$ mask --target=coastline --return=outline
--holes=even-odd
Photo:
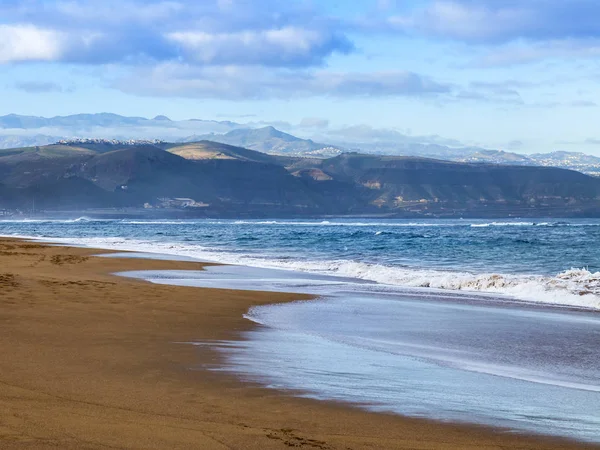
[[[256,325],[242,317],[250,306],[312,298],[306,295],[242,291],[160,285],[112,275],[117,272],[140,270],[198,270],[210,264],[191,262],[93,257],[100,253],[115,253],[96,249],[54,246],[0,237],[0,348],[3,356],[0,360],[0,448],[17,448],[229,448],[268,449],[296,447],[330,449],[393,448],[431,449],[482,448],[560,449],[596,448],[600,446],[547,437],[522,435],[475,425],[451,424],[371,412],[336,403],[302,399],[240,381],[231,375],[192,368],[215,367],[219,356],[209,348],[178,344],[182,342],[231,340]]]

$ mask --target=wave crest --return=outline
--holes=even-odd
[[[505,295],[518,299],[535,302],[587,308],[600,309],[600,272],[593,273],[585,269],[569,269],[554,276],[528,275],[487,274],[406,268],[345,261],[332,264],[328,271],[335,274],[374,281],[378,283],[409,287],[459,291],[491,293]]]
[[[152,253],[168,254],[228,264],[306,272],[372,281],[382,284],[410,288],[426,288],[443,290],[488,293],[508,296],[512,298],[532,302],[576,307],[600,310],[600,272],[593,273],[585,269],[572,268],[554,276],[532,275],[519,275],[488,273],[476,274],[468,272],[448,271],[379,264],[349,260],[313,260],[287,259],[232,252],[189,244],[146,241],[121,238],[58,238],[51,241],[68,244],[85,245],[89,247]]]

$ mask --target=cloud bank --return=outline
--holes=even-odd
[[[511,88],[470,86],[467,80],[461,88],[443,80],[443,75],[428,76],[405,67],[401,58],[384,69],[364,70],[330,70],[331,61],[361,52],[360,39],[384,35],[392,38],[414,38],[464,44],[473,58],[472,65],[482,68],[527,64],[549,59],[600,57],[600,29],[596,18],[600,16],[600,2],[592,0],[424,0],[409,2],[380,1],[371,6],[366,2],[353,3],[353,8],[327,8],[328,2],[260,0],[5,0],[0,3],[0,65],[22,65],[34,62],[50,64],[116,67],[119,74],[104,84],[135,95],[210,98],[236,100],[325,96],[336,97],[450,97],[455,100],[490,101],[518,105],[523,103],[519,91],[528,87],[523,85]],[[37,92],[52,91],[50,84],[40,80]],[[30,92],[36,92],[36,86],[30,83],[17,88]]]
[[[12,63],[37,61],[90,64],[120,63],[137,64],[149,61],[177,61],[201,65],[252,64],[281,67],[303,67],[323,64],[326,58],[335,53],[349,53],[355,49],[344,33],[331,26],[328,19],[307,8],[293,2],[286,6],[280,2],[260,0],[252,2],[215,0],[191,1],[130,1],[118,2],[111,0],[100,2],[88,0],[70,1],[48,1],[34,0],[26,2],[10,1],[0,6],[0,63]]]
[[[162,64],[142,73],[134,73],[133,76],[115,81],[115,87],[123,91],[139,95],[178,97],[217,98],[234,100],[245,99],[263,99],[272,98],[287,99],[301,97],[326,96],[337,97],[368,97],[399,96],[410,97],[437,96],[452,93],[452,85],[441,83],[415,73],[404,71],[372,72],[368,73],[323,71],[267,70],[257,67],[230,66],[222,67],[199,67],[177,64]]]
[[[389,27],[419,34],[479,43],[500,43],[523,39],[538,41],[562,39],[583,39],[600,37],[600,29],[596,20],[600,13],[600,3],[594,0],[437,0],[427,2],[405,13],[390,16],[387,21]]]

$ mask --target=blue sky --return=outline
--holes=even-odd
[[[600,132],[597,125],[600,101],[600,3],[596,0],[402,0],[345,1],[205,0],[3,0],[0,5],[0,114],[12,113],[50,116],[89,112],[110,112],[148,117],[163,114],[175,119],[193,118],[261,122],[287,122],[302,135],[348,130],[367,138],[391,131],[433,142],[490,147],[527,153],[566,150],[600,154]]]

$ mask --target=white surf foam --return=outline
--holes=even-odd
[[[44,218],[34,219],[30,218],[18,219],[13,218],[5,219],[0,220],[0,223],[13,223],[17,224],[21,223],[24,224],[49,223],[62,224],[60,223],[69,224],[76,223],[99,222],[113,222],[113,219],[108,219],[92,218],[85,216],[80,217],[72,219],[49,219]]]
[[[345,227],[438,227],[459,226],[464,224],[452,223],[451,222],[445,223],[441,222],[437,223],[407,222],[355,222],[323,221],[280,221],[276,220],[260,221],[250,221],[238,220],[232,223],[239,225],[259,225],[298,226],[308,226]]]
[[[479,223],[471,224],[471,227],[493,227],[514,226],[520,227],[525,226],[534,226],[537,224],[533,222],[493,222],[491,223]],[[548,223],[544,223],[545,226]]]
[[[1,219],[0,223],[69,223],[102,222],[116,222],[129,225],[195,225],[199,224],[236,225],[296,226],[313,227],[395,227],[403,228],[410,227],[429,227],[433,228],[444,227],[466,227],[479,228],[502,227],[557,227],[561,226],[584,227],[593,227],[600,226],[598,223],[572,223],[560,221],[549,221],[539,222],[521,221],[485,222],[469,220],[461,220],[429,222],[375,221],[355,221],[323,220],[319,221],[303,220],[226,220],[204,219],[187,219],[183,220],[171,219],[162,220],[148,219],[104,219],[85,216],[73,219],[29,218],[16,218],[12,217]]]
[[[553,276],[529,275],[517,275],[486,273],[479,274],[464,272],[423,269],[377,264],[348,260],[326,260],[320,261],[280,259],[273,257],[230,252],[212,248],[180,243],[170,243],[114,238],[55,238],[52,242],[81,245],[97,248],[153,253],[170,254],[194,258],[199,260],[263,268],[281,269],[372,281],[387,285],[455,291],[489,293],[532,302],[600,310],[600,272],[593,273],[585,269],[570,269]]]
[[[473,228],[503,227],[549,227],[572,226],[598,226],[598,224],[590,223],[583,223],[573,224],[566,222],[490,222],[488,223],[473,223],[469,225]]]
[[[146,221],[142,220],[123,220],[119,222],[123,224],[144,225],[152,225],[156,224],[161,225],[179,225],[192,224],[196,224],[199,222],[183,221],[176,221],[170,220],[154,221],[150,220]]]
[[[470,227],[478,228],[495,227],[527,227],[538,226],[542,227],[551,226],[572,226],[567,222],[526,222],[522,221],[508,222],[494,222],[484,223],[477,221],[450,221],[446,222],[442,221],[434,223],[428,222],[364,222],[316,221],[286,221],[270,220],[264,221],[238,220],[232,223],[239,225],[271,225],[284,226],[288,225],[297,226],[356,227]],[[598,226],[598,224],[593,224],[577,224],[584,226]]]

